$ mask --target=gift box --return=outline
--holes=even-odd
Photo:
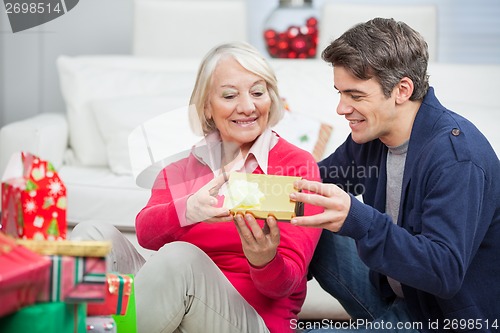
[[[123,274],[116,274],[108,273],[106,276],[106,293],[104,303],[89,303],[88,308],[88,314],[93,316],[102,315],[114,315],[112,314],[122,315],[126,315],[130,295],[132,291],[133,279],[131,276]]]
[[[135,296],[134,283],[132,283],[131,289],[131,293],[129,297],[128,305],[127,310],[125,315],[112,315],[115,321],[117,328],[118,333],[137,333],[136,307],[135,302]],[[131,274],[128,275],[133,279],[135,277]]]
[[[8,164],[2,180],[2,212],[0,229],[16,237],[31,239],[47,239],[52,240],[65,239],[67,226],[66,217],[66,188],[52,164],[26,152],[22,152],[13,156]]]
[[[50,273],[50,277],[46,285],[42,290],[42,292],[36,301],[45,302],[57,302],[64,301],[65,298],[75,286],[77,282],[75,276],[75,261],[73,257],[61,256],[47,256],[51,262]]]
[[[224,197],[223,207],[228,208],[233,215],[239,213],[243,214],[247,213],[251,213],[257,218],[264,219],[271,215],[281,221],[290,221],[294,216],[303,216],[303,203],[291,201],[289,197],[291,193],[298,190],[293,186],[294,182],[301,179],[301,177],[259,174],[250,174],[237,172],[233,172],[229,176],[227,187],[222,193]]]
[[[14,240],[0,232],[0,317],[16,311],[23,307],[34,303],[38,296],[40,290],[48,283],[49,277],[50,260],[16,244]]]
[[[106,284],[105,278],[106,272],[106,257],[111,249],[111,241],[84,241],[62,240],[56,241],[15,239],[16,243],[25,247],[41,255],[45,255],[50,261],[50,277],[37,300],[40,301],[63,301],[70,302],[103,301],[105,296]]]
[[[75,257],[75,278],[78,282],[75,286],[65,298],[65,302],[71,303],[86,302],[104,302],[106,291],[106,283],[105,279],[106,275],[106,258],[102,257]]]
[[[99,257],[79,257],[52,255],[48,257],[51,263],[49,280],[44,287],[36,300],[42,302],[53,302],[62,301],[74,303],[103,301],[105,298],[106,286],[105,282],[106,264],[105,258]]]
[[[64,301],[69,303],[92,302],[100,302],[104,301],[106,292],[106,284],[105,280],[106,268],[106,259],[103,257],[82,257],[60,256],[55,255],[53,256],[47,256],[51,261],[50,278],[37,301]]]
[[[54,302],[52,303],[39,303],[26,307],[15,313],[0,319],[1,333],[56,333],[86,333],[86,303],[74,304],[69,304],[61,302]]]
[[[104,257],[110,253],[112,244],[111,241],[77,240],[79,241],[70,240],[50,241],[42,240],[20,239],[16,239],[16,243],[22,245],[39,254],[46,255],[57,255],[81,257]]]

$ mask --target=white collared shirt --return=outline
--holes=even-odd
[[[246,157],[241,156],[228,172],[238,171],[239,172],[252,173],[257,167],[261,168],[263,172],[267,174],[268,164],[268,159],[269,151],[277,144],[279,137],[268,127],[257,139],[251,147]],[[215,177],[219,175],[224,171],[221,169],[222,153],[222,143],[219,132],[217,131],[209,134],[205,137],[193,147],[192,152],[199,162],[208,166],[213,172]]]

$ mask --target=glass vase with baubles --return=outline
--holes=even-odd
[[[263,36],[267,51],[272,58],[316,58],[318,38],[318,13],[311,0],[280,0],[279,5],[269,16],[265,23],[263,31]]]

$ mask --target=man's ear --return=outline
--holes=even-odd
[[[409,78],[407,77],[403,77],[397,85],[396,88],[396,102],[397,104],[401,104],[409,100],[414,90],[414,86],[413,81]]]

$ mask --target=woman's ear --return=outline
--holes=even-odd
[[[406,77],[403,77],[397,85],[396,88],[396,102],[397,104],[401,104],[409,100],[412,95],[414,90],[414,86],[413,82],[410,78]]]

